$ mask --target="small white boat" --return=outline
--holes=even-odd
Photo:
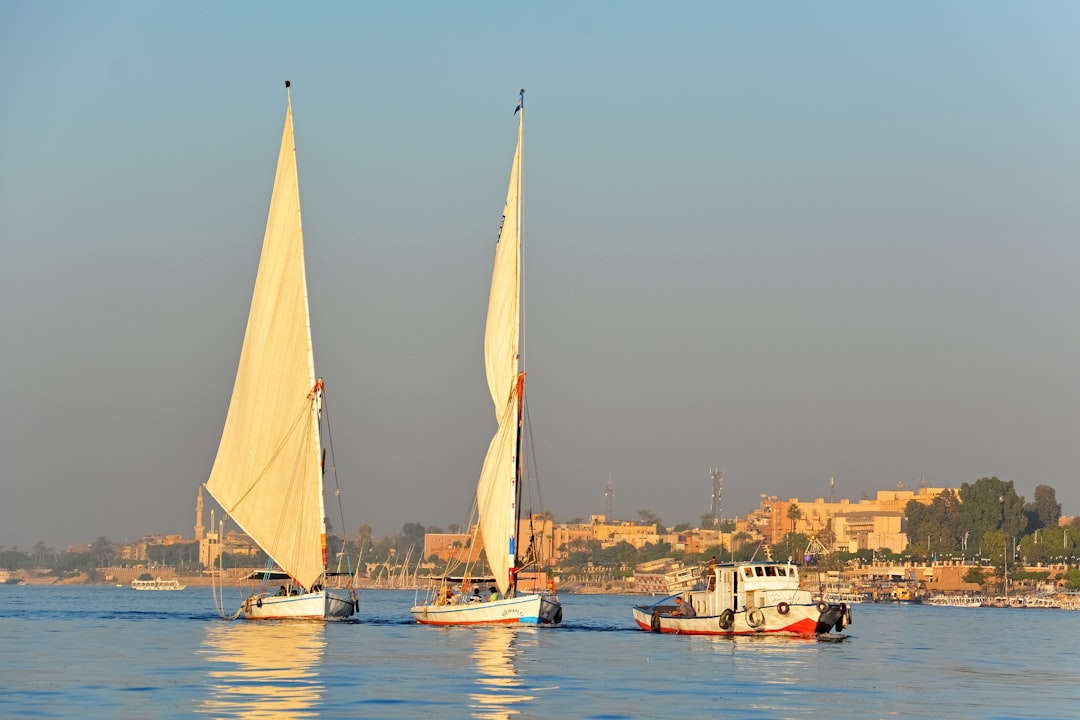
[[[135,590],[146,591],[177,591],[185,589],[186,585],[181,585],[177,579],[173,578],[168,580],[158,577],[151,580],[142,580],[136,579],[132,581],[131,588]]]
[[[834,629],[839,632],[852,622],[850,606],[846,603],[830,603],[823,600],[815,601],[810,592],[799,588],[799,571],[797,565],[775,562],[736,562],[717,565],[707,578],[707,589],[689,591],[670,596],[650,605],[635,606],[632,611],[635,622],[641,629],[659,633],[706,635],[784,635],[811,636],[828,634]]]

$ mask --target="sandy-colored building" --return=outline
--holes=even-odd
[[[748,531],[759,536],[767,546],[778,543],[792,531],[821,539],[828,550],[853,552],[867,548],[879,548],[901,553],[907,546],[904,523],[906,504],[912,500],[928,505],[947,488],[920,488],[916,490],[902,489],[878,491],[874,499],[866,499],[855,502],[845,499],[833,502],[818,498],[811,502],[792,498],[784,501],[775,496],[762,495],[760,505],[746,516]]]

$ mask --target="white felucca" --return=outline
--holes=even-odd
[[[550,581],[545,592],[519,592],[519,571],[531,566],[536,559],[534,551],[520,549],[518,541],[520,500],[523,477],[524,364],[521,353],[521,301],[523,182],[523,89],[515,113],[518,118],[517,139],[502,222],[495,254],[485,332],[485,369],[498,427],[487,452],[477,486],[476,496],[480,535],[494,585],[498,591],[498,599],[482,600],[466,591],[451,597],[444,581],[428,602],[411,608],[411,613],[419,623],[445,625],[505,624],[519,623],[556,624],[562,621],[562,609]]]
[[[274,584],[273,589],[252,590],[238,613],[249,619],[347,619],[357,610],[357,597],[352,587],[326,588],[326,537],[320,421],[324,391],[322,379],[316,379],[310,325],[291,100],[290,83],[286,81],[288,104],[261,256],[236,378],[219,448],[206,488],[230,517],[281,569],[258,574]]]

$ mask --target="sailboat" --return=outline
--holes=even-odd
[[[231,519],[277,564],[260,575],[267,587],[257,592],[253,587],[239,611],[246,619],[345,619],[354,614],[359,603],[350,582],[345,588],[326,588],[327,566],[326,526],[323,493],[323,457],[320,434],[324,384],[315,374],[304,256],[290,86],[286,80],[287,110],[261,256],[232,396],[218,450],[206,488]]]
[[[476,500],[482,544],[490,569],[493,592],[486,601],[476,592],[471,596],[466,590],[453,597],[444,583],[428,602],[412,607],[411,613],[419,623],[444,625],[507,624],[515,623],[556,624],[562,621],[562,609],[551,583],[544,592],[519,592],[519,571],[531,566],[536,557],[531,543],[523,550],[518,544],[520,498],[523,476],[524,363],[521,354],[521,283],[523,192],[523,143],[524,89],[517,107],[517,140],[499,237],[495,254],[485,332],[484,354],[486,375],[498,427],[487,452],[476,488]]]

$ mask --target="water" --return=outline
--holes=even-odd
[[[628,609],[639,597],[564,595],[565,625],[559,628],[438,628],[413,624],[408,612],[415,594],[401,591],[361,591],[361,622],[332,624],[223,622],[213,612],[209,588],[191,588],[178,592],[136,592],[128,588],[1,586],[0,595],[0,718],[545,718],[800,718],[1079,718],[1080,694],[1074,648],[1080,637],[1080,611],[858,605],[845,642],[758,638],[727,639],[654,635],[635,629]]]

